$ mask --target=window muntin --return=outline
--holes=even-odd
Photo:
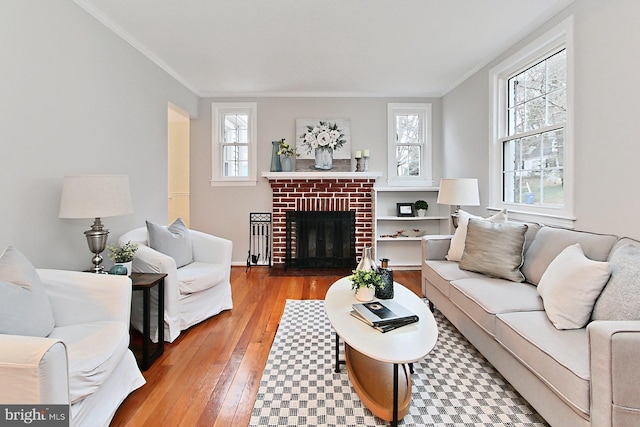
[[[389,133],[388,170],[388,181],[390,185],[425,185],[429,186],[433,184],[431,166],[431,104],[388,104],[388,129]]]
[[[257,132],[257,103],[212,103],[212,185],[255,185],[257,181],[257,145],[255,140]]]
[[[249,174],[249,114],[225,113],[223,118],[224,124],[224,135],[222,139],[223,149],[223,154],[222,158],[223,164],[222,175],[225,177],[247,177]]]
[[[225,146],[223,149],[223,176],[228,177],[245,177],[249,175],[248,165],[249,167],[248,156],[248,147],[236,146]]]
[[[417,114],[398,114],[395,116],[396,128],[396,158],[397,176],[401,177],[420,176],[420,173],[423,143],[424,140],[421,129],[424,127],[422,123],[422,117]]]
[[[564,207],[564,195],[563,173],[564,165],[564,133],[567,117],[567,72],[566,49],[563,48],[546,56],[541,60],[519,71],[511,77],[507,78],[506,135],[501,141],[503,162],[502,175],[502,199],[504,203],[533,205],[549,207]]]
[[[504,160],[503,175],[503,201],[507,203],[549,206],[564,206],[563,174],[564,156],[564,130],[555,130],[520,138],[506,140],[503,144],[503,156]]]
[[[556,53],[508,79],[508,94],[507,117],[508,122],[507,135],[511,136],[558,124],[563,126],[567,118],[567,77],[566,48]]]
[[[570,17],[506,59],[490,71],[491,93],[491,110],[493,114],[493,125],[491,129],[490,162],[490,209],[508,209],[513,218],[525,221],[540,221],[550,225],[572,228],[574,220],[574,187],[573,172],[574,168],[573,117],[573,19]]]

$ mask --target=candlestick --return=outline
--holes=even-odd
[[[364,170],[365,172],[369,171],[369,156],[365,155],[364,157],[363,155],[364,163]],[[365,150],[366,153],[369,150]]]
[[[361,158],[357,157],[356,160],[356,172],[361,172]]]

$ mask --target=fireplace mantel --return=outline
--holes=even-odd
[[[311,180],[334,179],[376,179],[382,177],[384,173],[378,172],[262,172],[262,177],[270,180],[268,181],[286,179],[302,179]]]

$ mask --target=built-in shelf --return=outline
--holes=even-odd
[[[439,192],[439,187],[435,186],[426,187],[412,186],[377,186],[374,190],[381,192],[414,192],[435,192]]]
[[[400,236],[398,237],[378,237],[377,240],[380,241],[420,241],[422,238],[422,236],[418,237],[404,237]]]
[[[394,221],[414,221],[435,220],[439,220],[448,219],[448,216],[432,216],[428,215],[423,217],[415,216],[417,217],[409,217],[387,216],[381,216],[377,217],[377,220]]]
[[[374,245],[376,258],[388,258],[392,268],[420,268],[422,263],[421,242],[423,235],[448,234],[450,218],[447,205],[437,205],[438,187],[382,187],[374,187],[375,198]],[[426,216],[397,216],[397,203],[414,203],[418,200],[426,200],[429,206]],[[410,236],[395,235],[401,232]]]

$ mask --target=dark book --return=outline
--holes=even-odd
[[[367,319],[362,316],[354,309],[350,313],[352,316],[366,324],[383,333],[388,332],[409,324],[416,323],[418,320],[417,316],[414,316],[404,319],[393,321],[379,325],[372,325]]]
[[[383,333],[391,331],[416,322],[419,321],[417,317],[413,318],[413,317],[406,320],[402,320],[377,326],[373,326],[373,328]]]
[[[367,323],[372,326],[378,326],[412,320],[414,322],[418,321],[418,316],[408,310],[393,300],[387,300],[383,301],[378,301],[363,303],[353,304],[354,311]]]

